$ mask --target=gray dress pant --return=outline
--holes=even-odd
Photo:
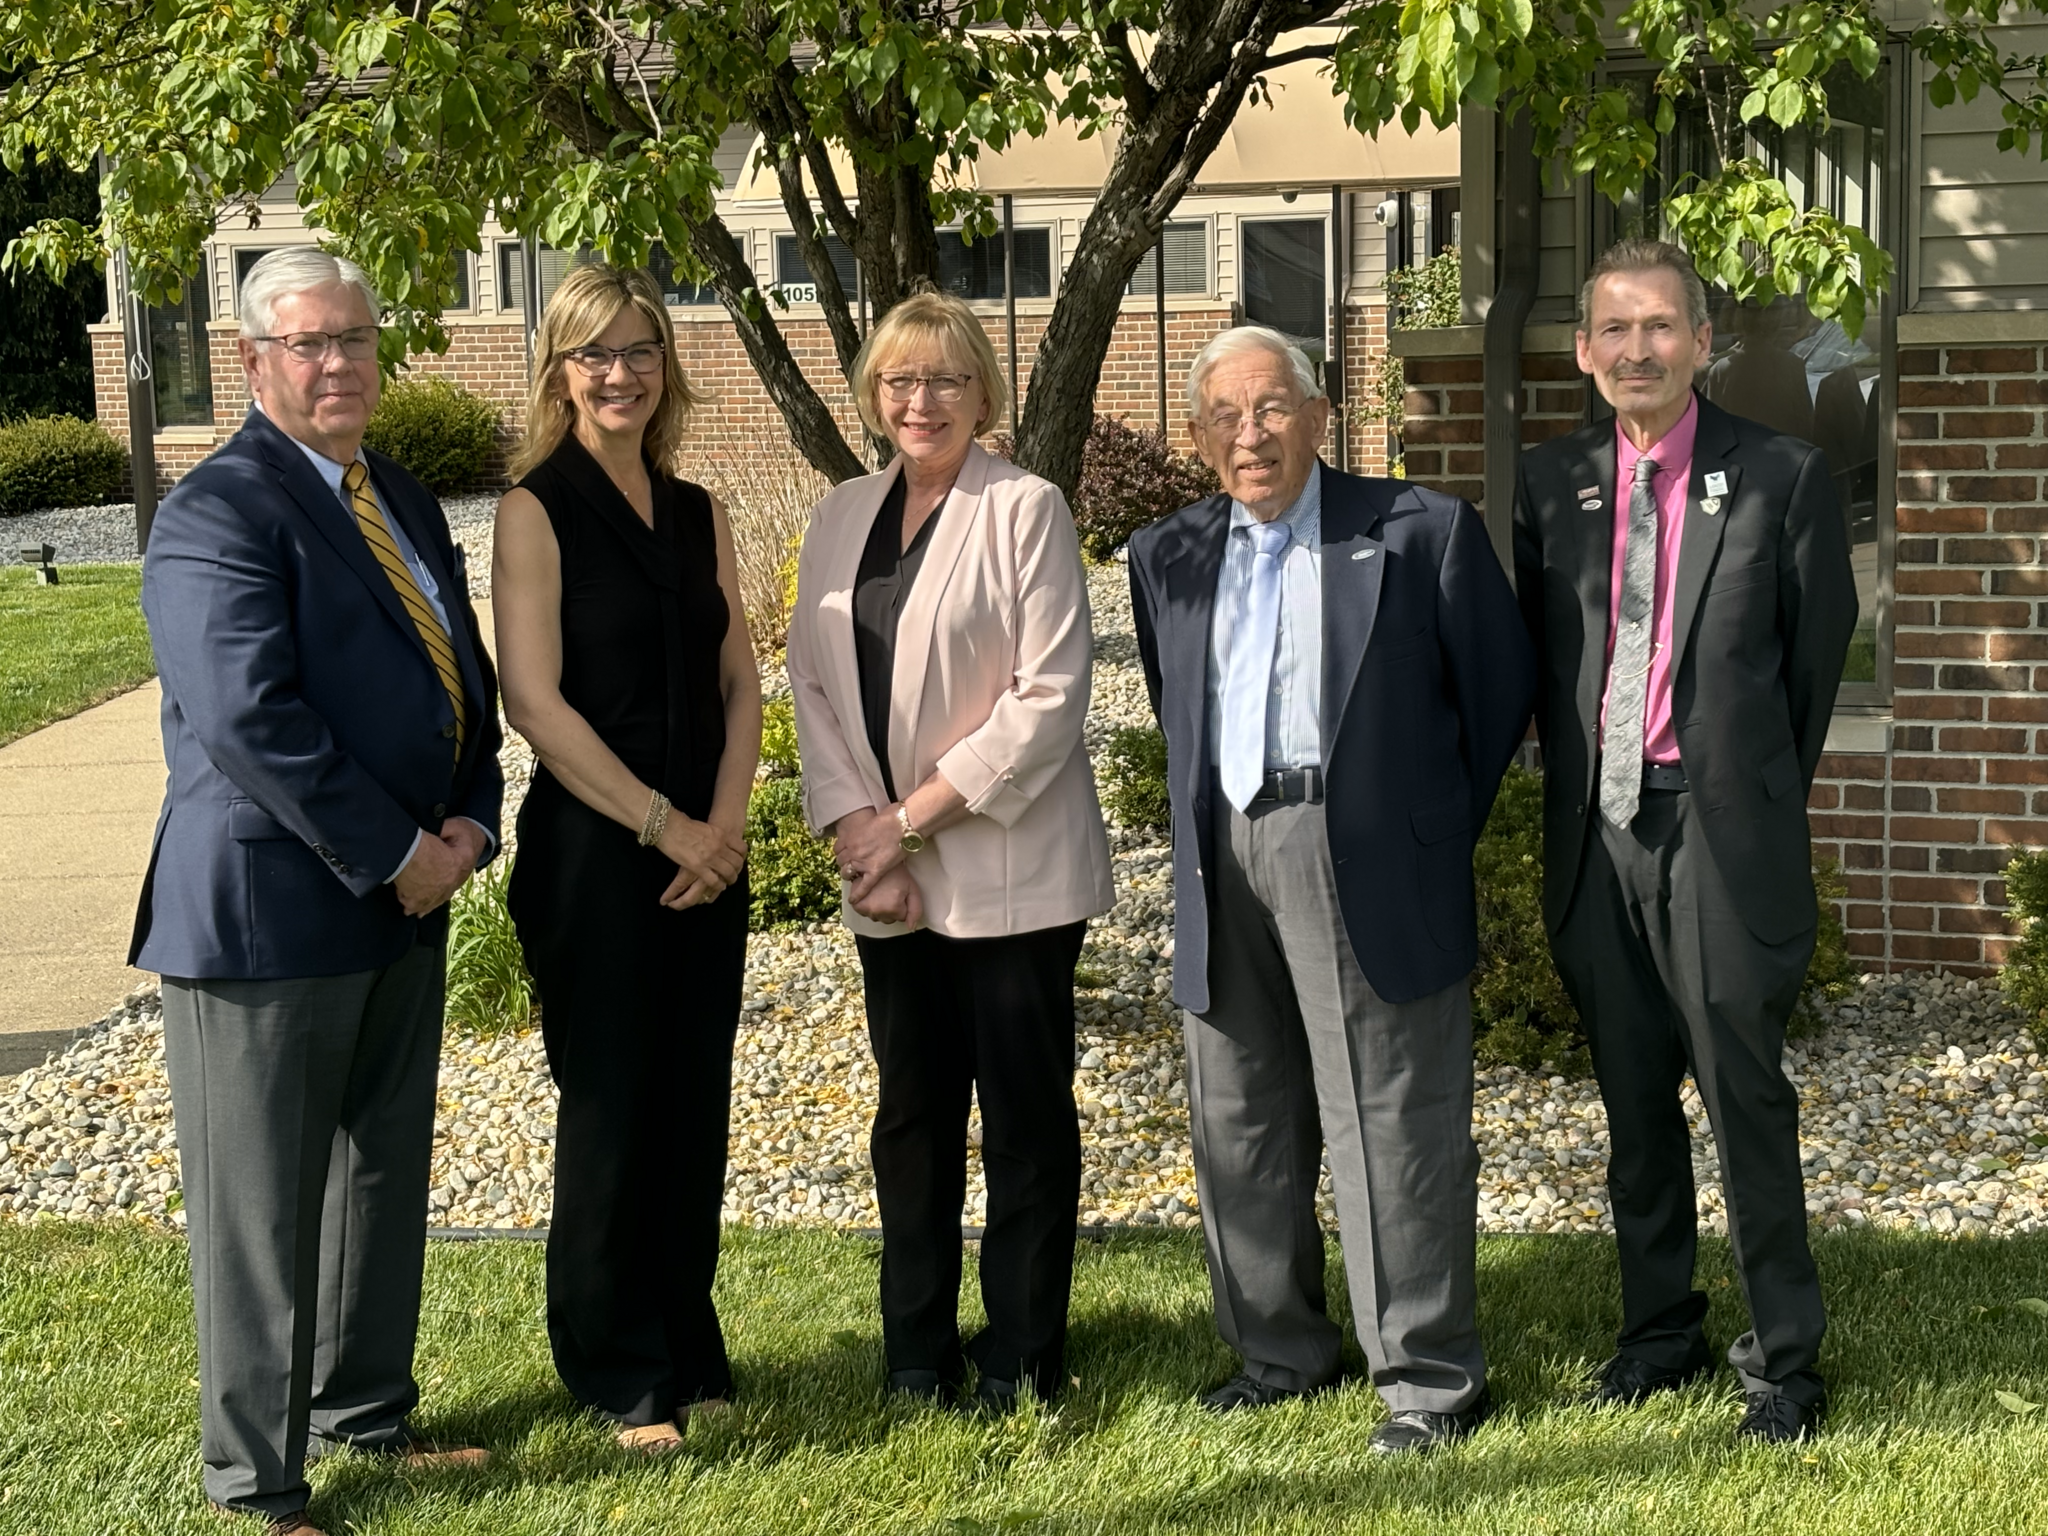
[[[382,970],[326,977],[260,981],[163,979],[166,1053],[180,1152],[199,1351],[202,1454],[206,1492],[216,1504],[274,1516],[306,1506],[308,1440],[396,1450],[408,1441],[405,1418],[419,1398],[411,1367],[420,1309],[428,1181],[442,1015],[445,949],[421,944]]]
[[[1391,1410],[1463,1411],[1484,1389],[1484,1360],[1474,1315],[1478,1154],[1471,1135],[1473,1083],[1469,982],[1403,1005],[1381,1000],[1359,968],[1339,910],[1322,804],[1255,804],[1246,816],[1219,796],[1209,893],[1211,1009],[1185,1017],[1192,1132],[1206,1246],[1220,1333],[1243,1357],[1246,1374],[1273,1386],[1306,1391],[1338,1375],[1341,1337],[1325,1306],[1323,1237],[1313,1202],[1327,1145],[1356,1329],[1375,1386]]]
[[[1730,1242],[1753,1325],[1727,1351],[1747,1390],[1780,1393],[1811,1406],[1824,1390],[1815,1367],[1825,1329],[1823,1298],[1809,1244],[1798,1138],[1799,1097],[1781,1069],[1785,1031],[1814,947],[1813,931],[1775,945],[1756,938],[1707,847],[1690,793],[1645,789],[1631,828],[1619,831],[1601,818],[1590,835],[1575,897],[1551,944],[1560,975],[1580,1011],[1608,1117],[1611,1147],[1608,1180],[1617,1234],[1623,1307],[1618,1353],[1667,1368],[1685,1369],[1709,1360],[1704,1327],[1709,1302],[1694,1280],[1698,1223],[1690,1130],[1678,1097],[1683,1077],[1690,1070],[1710,1120],[1719,1154]]]

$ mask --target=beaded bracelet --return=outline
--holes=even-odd
[[[658,789],[653,792],[645,820],[638,836],[639,845],[645,847],[658,843],[665,829],[672,802]]]

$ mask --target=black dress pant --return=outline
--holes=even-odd
[[[1061,1384],[1082,1156],[1072,1090],[1074,1056],[1073,974],[1087,925],[1079,923],[995,938],[950,938],[924,931],[886,938],[859,937],[869,1028],[881,1082],[871,1149],[884,1239],[880,1285],[887,1369],[928,1369],[957,1384],[965,1371],[958,1322],[967,1123],[972,1089],[980,1104],[988,1202],[979,1274],[987,1325],[963,1351],[984,1374],[1024,1384],[1049,1399]]]
[[[511,903],[540,995],[544,1043],[559,1094],[553,1210],[547,1252],[547,1323],[556,1368],[571,1395],[604,1415],[631,1426],[664,1422],[695,1401],[730,1395],[734,1386],[713,1296],[727,1165],[732,1055],[742,988],[749,898],[745,876],[709,904],[675,913],[657,902],[675,866],[550,783],[547,801],[522,813]]]
[[[1798,1095],[1781,1069],[1785,1029],[1811,957],[1813,932],[1773,945],[1755,937],[1711,856],[1689,793],[1645,790],[1633,826],[1622,832],[1600,820],[1591,834],[1575,898],[1551,945],[1562,979],[1581,1013],[1610,1125],[1609,1187],[1618,1241],[1623,1298],[1622,1354],[1675,1369],[1705,1358],[1706,1296],[1693,1285],[1697,1224],[1690,1130],[1679,1101],[1682,1078],[1689,1069],[1706,1108],[1718,1150],[1731,1244],[1753,1327],[1727,1351],[1747,1390],[1779,1392],[1810,1405],[1822,1391],[1814,1368],[1825,1327],[1823,1303],[1809,1244],[1798,1140]]]

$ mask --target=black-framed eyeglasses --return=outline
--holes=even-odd
[[[666,348],[659,342],[650,341],[619,348],[590,345],[566,350],[562,356],[589,377],[600,378],[610,373],[615,359],[622,359],[631,372],[642,375],[652,374],[662,370]]]
[[[956,403],[962,398],[966,384],[973,380],[974,374],[958,374],[943,373],[926,376],[895,374],[882,376],[878,381],[882,389],[892,401],[901,402],[911,400],[920,384],[926,386],[933,400],[946,404]]]
[[[247,340],[279,344],[296,360],[306,363],[318,363],[324,360],[331,349],[338,348],[343,356],[350,361],[367,360],[376,357],[382,327],[375,325],[351,327],[339,333],[307,331],[271,336],[251,336]]]

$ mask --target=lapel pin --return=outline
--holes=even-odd
[[[1701,501],[1701,509],[1706,515],[1711,516],[1717,515],[1721,507],[1721,495],[1710,495]]]
[[[1591,511],[1597,511],[1603,509],[1604,501],[1596,497],[1592,499],[1581,501],[1582,510]]]
[[[1577,489],[1576,494],[1582,502],[1600,495],[1600,488],[1596,486]]]
[[[1377,552],[1370,547],[1354,553],[1351,557],[1354,561],[1358,561],[1367,559],[1373,556]]]
[[[1728,481],[1725,472],[1709,472],[1704,478],[1704,487],[1710,497],[1719,498],[1728,495]]]

